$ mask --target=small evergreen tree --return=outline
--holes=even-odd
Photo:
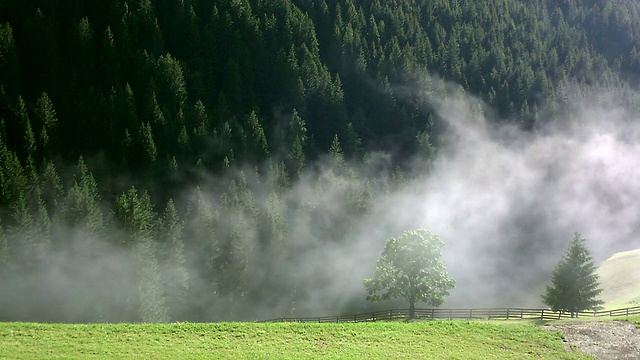
[[[546,292],[542,297],[545,304],[555,311],[565,311],[570,312],[573,318],[574,313],[589,309],[599,309],[603,303],[597,296],[602,292],[599,286],[599,280],[596,271],[596,266],[585,243],[585,239],[581,238],[580,234],[576,233],[573,239],[561,260],[558,262],[552,275],[552,285],[546,287]]]
[[[329,150],[331,161],[332,168],[337,169],[341,168],[345,162],[344,154],[337,134],[335,134],[332,143]]]

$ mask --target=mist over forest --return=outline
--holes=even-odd
[[[386,241],[408,229],[429,228],[445,241],[443,259],[456,285],[443,307],[541,306],[541,288],[576,231],[582,233],[598,263],[617,251],[640,248],[640,167],[640,99],[637,88],[640,65],[640,5],[633,0],[523,1],[422,1],[174,0],[0,1],[0,321],[109,322],[228,321],[338,314],[407,306],[401,302],[367,303],[363,279],[371,276]]]

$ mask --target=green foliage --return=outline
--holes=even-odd
[[[388,239],[381,256],[377,263],[374,278],[366,279],[364,283],[369,293],[367,299],[374,302],[396,298],[400,298],[409,302],[410,308],[410,319],[415,317],[414,307],[416,302],[423,302],[431,306],[439,306],[449,294],[449,290],[455,287],[455,280],[450,278],[441,259],[441,250],[444,244],[436,234],[424,229],[412,231],[405,231],[401,237]]]
[[[162,252],[159,261],[162,270],[165,294],[169,308],[169,318],[178,320],[184,318],[188,304],[188,293],[190,286],[190,276],[187,266],[187,260],[184,253],[183,230],[183,224],[180,220],[176,209],[173,200],[169,200],[163,214],[160,228],[161,246]]]
[[[160,269],[157,257],[157,245],[153,238],[153,229],[156,215],[153,211],[149,196],[145,191],[141,196],[133,186],[129,191],[118,197],[116,201],[116,216],[127,231],[129,239],[123,241],[125,245],[132,247],[135,259],[138,296],[138,311],[140,322],[165,322],[169,320],[168,311]]]
[[[337,134],[335,134],[333,140],[329,149],[329,154],[331,158],[331,167],[334,169],[339,169],[345,164],[345,159],[343,151]]]
[[[296,109],[293,110],[288,127],[287,135],[289,150],[288,156],[293,163],[293,169],[295,170],[294,174],[300,175],[305,164],[306,157],[305,155],[304,148],[307,141],[307,130],[305,121],[300,117]]]
[[[11,207],[18,199],[25,190],[27,183],[27,179],[17,154],[8,150],[4,141],[0,138],[0,196],[2,206],[6,209]]]
[[[269,149],[264,130],[255,112],[251,112],[248,119],[248,126],[250,130],[250,138],[248,139],[249,143],[250,154],[254,154],[260,159],[265,159],[269,154]]]
[[[55,110],[53,109],[53,105],[49,97],[45,91],[37,101],[35,109],[35,119],[40,129],[40,133],[39,137],[43,148],[47,149],[52,146],[51,141],[57,138],[57,119]]]
[[[4,228],[1,223],[0,226],[0,271],[4,270],[5,268],[9,263],[9,246],[5,233]]]
[[[99,0],[88,4],[74,3],[66,13],[53,4],[37,1],[32,6],[8,7],[0,17],[0,83],[4,93],[0,113],[7,126],[6,146],[24,162],[29,154],[36,163],[59,156],[70,161],[103,153],[109,167],[129,175],[135,168],[165,170],[173,164],[158,159],[178,159],[180,176],[200,159],[207,170],[219,170],[223,159],[246,161],[267,161],[285,139],[291,176],[329,147],[337,133],[346,156],[360,159],[372,144],[387,149],[401,142],[405,154],[424,148],[424,134],[435,139],[432,128],[423,133],[422,119],[434,112],[417,95],[404,93],[407,81],[433,73],[445,81],[454,81],[493,105],[499,114],[530,126],[546,105],[561,97],[560,84],[569,81],[583,86],[623,86],[631,81],[626,75],[640,69],[640,52],[635,44],[640,36],[634,17],[640,10],[635,2],[626,0],[615,4],[579,1],[571,5],[504,0],[494,4],[471,1],[410,2],[403,0],[392,6],[361,0],[346,3],[308,2],[226,2],[197,0],[156,4],[147,0],[130,3]],[[281,109],[294,109],[288,130],[282,127]],[[157,172],[155,177],[164,182],[171,172]],[[222,141],[207,139],[215,130]],[[438,86],[418,84],[431,92]],[[606,41],[613,33],[619,42]],[[107,189],[113,198],[120,190]]]
[[[551,286],[546,286],[546,292],[542,297],[545,304],[555,311],[579,312],[585,310],[596,310],[602,307],[603,302],[597,298],[602,291],[599,287],[598,276],[596,272],[597,268],[586,245],[586,241],[577,232],[562,258],[556,266],[553,272]]]
[[[256,238],[256,226],[257,210],[254,197],[247,184],[244,173],[240,173],[238,179],[231,180],[228,189],[221,197],[222,209],[226,215],[225,222],[219,224],[219,237],[217,246],[213,255],[210,260],[212,269],[216,272],[218,292],[224,296],[232,295],[241,296],[246,293],[249,279],[249,270],[252,248]]]
[[[85,232],[86,235],[90,237],[100,234],[104,229],[104,223],[102,211],[100,207],[101,197],[99,193],[98,186],[93,176],[89,171],[82,156],[78,162],[74,183],[62,200],[61,208],[58,213],[59,219],[67,226],[74,227]]]

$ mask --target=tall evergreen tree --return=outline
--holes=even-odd
[[[165,293],[170,319],[175,320],[183,319],[187,309],[190,284],[190,275],[187,266],[187,261],[184,253],[183,232],[183,224],[180,220],[176,209],[173,200],[169,200],[163,214],[160,229],[160,234],[162,241],[163,254],[160,263],[163,276]]]
[[[101,197],[99,193],[98,186],[92,174],[88,169],[82,157],[78,161],[74,182],[62,201],[62,206],[58,213],[59,219],[65,225],[82,231],[89,241],[95,237],[100,236],[104,229],[104,221],[101,206]]]
[[[596,272],[597,268],[587,247],[585,239],[577,232],[562,258],[557,264],[553,272],[551,285],[546,287],[546,292],[542,297],[545,304],[555,311],[563,311],[570,312],[573,318],[575,313],[585,310],[595,310],[600,308],[603,303],[598,297],[602,291],[598,282],[599,278]]]
[[[153,229],[155,218],[149,195],[145,192],[140,195],[134,186],[129,191],[119,196],[116,201],[116,216],[124,227],[128,237],[126,243],[133,251],[136,271],[137,291],[137,301],[139,320],[143,322],[165,322],[169,320],[168,311],[157,253],[157,244],[153,238]]]
[[[333,140],[329,149],[329,154],[331,158],[331,164],[333,169],[340,169],[344,165],[345,161],[344,155],[337,133],[333,139]]]
[[[0,222],[0,276],[3,276],[4,272],[8,266],[10,257],[9,248],[9,244],[6,237],[5,233],[4,228]]]
[[[40,143],[44,151],[50,155],[51,155],[53,150],[57,149],[55,142],[57,138],[57,116],[51,100],[45,91],[37,101],[35,109],[35,120],[38,125]]]
[[[258,160],[264,160],[268,157],[269,153],[269,149],[265,133],[256,113],[252,111],[248,118],[248,124],[250,135],[248,146],[249,154],[254,154]]]
[[[237,179],[232,179],[227,190],[221,197],[221,202],[225,215],[225,223],[219,223],[219,240],[215,254],[211,260],[211,267],[216,270],[218,281],[218,289],[222,295],[240,297],[246,295],[249,277],[251,253],[256,242],[257,230],[256,226],[257,210],[253,195],[247,184],[245,175],[242,171]]]
[[[305,147],[307,140],[307,130],[305,121],[300,116],[294,107],[288,126],[287,137],[287,143],[289,150],[288,155],[293,164],[293,169],[296,174],[300,175],[305,164],[306,159],[305,154]]]
[[[0,136],[0,204],[3,206],[0,209],[6,211],[14,206],[20,196],[26,191],[27,183],[27,177],[20,161],[16,153],[9,151],[4,140]]]

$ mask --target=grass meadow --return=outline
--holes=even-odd
[[[357,358],[382,359],[594,359],[583,353],[566,351],[560,334],[546,331],[541,327],[529,322],[445,321],[417,321],[409,322],[344,323],[338,324],[288,323],[226,323],[118,324],[62,324],[0,323],[0,359],[353,359]],[[640,316],[633,320],[640,324]]]

